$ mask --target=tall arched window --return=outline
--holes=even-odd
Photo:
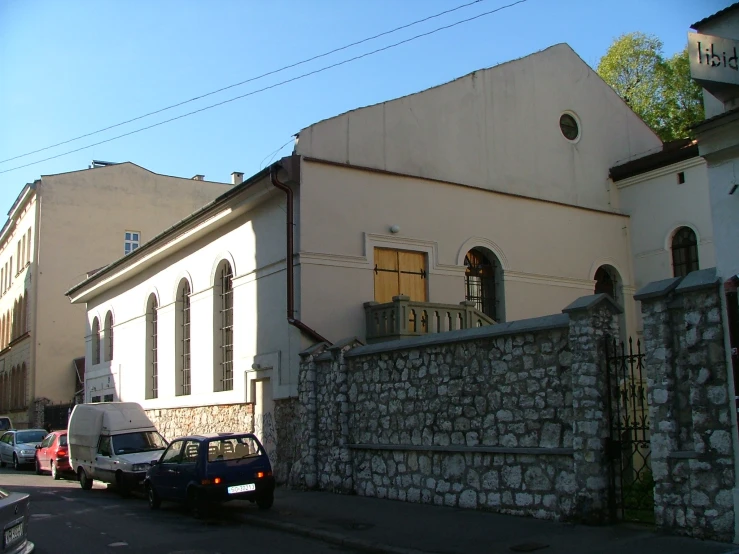
[[[617,300],[617,283],[614,275],[603,266],[600,266],[596,272],[594,278],[596,282],[594,292],[596,294],[604,293],[609,295],[615,300]]]
[[[152,293],[149,297],[147,304],[146,315],[147,343],[146,358],[146,385],[145,396],[148,400],[158,398],[158,302],[156,296]]]
[[[190,297],[191,291],[189,283],[186,279],[182,279],[178,287],[176,307],[176,343],[177,353],[176,360],[177,368],[175,377],[176,395],[187,395],[191,394],[191,369],[190,346]]]
[[[17,299],[14,301],[13,312],[13,323],[11,337],[11,341],[16,339],[19,335],[19,324],[20,320],[19,315],[20,311],[19,310],[19,303]]]
[[[113,319],[112,312],[108,311],[105,318],[104,329],[104,361],[112,361],[113,357],[113,350],[114,346],[113,337],[114,332],[113,329]]]
[[[672,251],[673,271],[674,277],[679,277],[684,276],[691,272],[699,269],[698,248],[696,233],[690,227],[681,227],[674,233],[672,241]]]
[[[100,363],[100,326],[99,321],[96,316],[93,320],[91,333],[92,343],[92,364],[94,365]]]
[[[214,354],[214,391],[226,391],[233,390],[233,298],[232,269],[230,263],[224,260],[219,264],[214,285],[214,324],[216,350]]]
[[[25,362],[21,366],[20,371],[19,382],[19,396],[20,394],[19,403],[19,408],[26,408],[27,406],[26,398],[27,374],[27,368]]]
[[[464,261],[465,269],[465,300],[474,302],[476,309],[482,312],[498,322],[503,320],[503,315],[501,307],[502,293],[502,272],[499,262],[495,256],[480,249],[476,248],[468,252]]]

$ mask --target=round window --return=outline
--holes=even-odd
[[[579,126],[577,120],[570,113],[566,113],[561,115],[559,122],[560,127],[561,131],[565,138],[571,141],[577,140],[579,136]]]

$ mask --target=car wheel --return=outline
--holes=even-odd
[[[274,491],[270,491],[263,494],[257,498],[256,502],[259,509],[263,510],[267,510],[271,508],[273,504],[274,500]]]
[[[41,475],[42,473],[42,471],[39,460],[37,458],[35,461],[35,471],[37,475]]]
[[[90,490],[93,485],[93,479],[89,478],[84,470],[85,469],[80,468],[79,471],[78,476],[81,488],[84,490]]]
[[[147,498],[150,509],[155,510],[160,508],[161,504],[161,499],[155,490],[153,486],[149,483],[147,486]]]
[[[14,454],[13,457],[13,468],[17,471],[19,471],[21,469],[21,465],[18,459],[16,454]]]
[[[59,480],[61,477],[56,464],[52,461],[50,464],[51,466],[51,475],[54,480]]]

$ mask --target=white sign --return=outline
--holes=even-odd
[[[688,47],[691,75],[695,80],[703,82],[712,82],[739,85],[739,41],[725,38],[694,33],[689,33],[689,42]]]

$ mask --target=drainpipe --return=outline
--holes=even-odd
[[[287,185],[278,180],[277,175],[277,170],[278,164],[273,164],[270,168],[270,178],[272,185],[286,193],[287,213],[287,240],[286,251],[287,273],[287,320],[289,324],[299,329],[317,341],[332,344],[330,341],[308,326],[301,321],[294,318],[294,255],[294,194],[292,189]]]

